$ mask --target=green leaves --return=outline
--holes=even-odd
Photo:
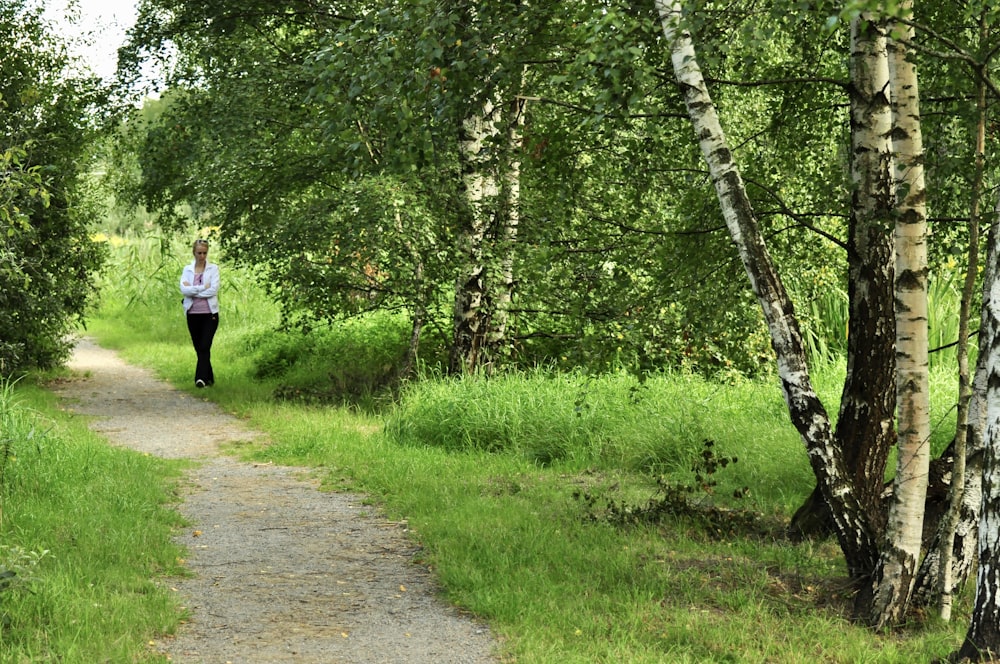
[[[67,335],[85,311],[93,294],[92,279],[101,262],[101,248],[89,240],[86,227],[96,212],[87,188],[93,141],[99,136],[94,108],[107,100],[107,93],[93,79],[75,77],[64,49],[42,20],[39,7],[20,2],[7,2],[0,6],[0,42],[5,45],[0,64],[0,330],[0,374],[4,375],[34,367],[48,368],[59,363],[67,354]]]
[[[448,329],[457,276],[455,239],[465,210],[459,145],[463,121],[482,112],[485,100],[523,100],[524,137],[518,149],[507,149],[503,130],[485,138],[479,166],[507,173],[519,162],[520,222],[512,266],[516,288],[511,319],[521,361],[528,363],[559,357],[590,366],[687,364],[717,370],[757,371],[769,350],[701,161],[670,66],[653,4],[609,1],[515,3],[423,0],[321,4],[294,1],[279,8],[261,0],[146,0],[132,51],[174,43],[180,58],[169,91],[130,127],[130,154],[139,154],[141,175],[131,189],[170,223],[218,226],[230,256],[260,266],[266,280],[287,285],[274,291],[297,316],[337,316],[366,308],[430,306],[435,328]],[[767,5],[692,3],[684,11],[685,26],[697,39],[704,69],[772,250],[784,265],[797,300],[806,303],[843,286],[842,239],[849,199],[845,147],[848,143],[846,45],[844,31],[824,32],[824,22],[844,8],[830,1],[785,0]],[[942,62],[927,70],[939,93],[926,121],[936,146],[926,157],[938,177],[937,206],[955,218],[964,194],[964,99],[961,64]],[[957,9],[923,8],[929,22],[958,26]],[[950,228],[940,228],[938,246],[961,244]],[[486,246],[483,260],[495,260],[501,250]]]

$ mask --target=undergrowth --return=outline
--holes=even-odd
[[[393,314],[371,314],[333,324],[315,325],[308,328],[287,328],[279,334],[269,330],[250,335],[245,339],[246,347],[254,359],[253,378],[273,384],[273,395],[276,400],[323,406],[361,406],[370,409],[391,401],[397,392],[401,377],[399,370],[407,352],[409,329],[406,317]]]
[[[735,456],[720,456],[714,451],[715,441],[705,439],[702,450],[691,467],[692,477],[677,479],[661,476],[655,477],[655,493],[644,503],[639,504],[592,490],[574,489],[572,497],[581,503],[587,519],[619,526],[653,525],[661,524],[670,519],[681,519],[703,528],[708,536],[720,539],[738,536],[774,537],[775,531],[774,523],[768,524],[761,513],[748,509],[736,509],[719,505],[713,499],[719,483],[716,473],[739,461]],[[750,488],[744,485],[732,491],[731,498],[738,502],[750,495]]]

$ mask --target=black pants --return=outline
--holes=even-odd
[[[211,362],[211,349],[214,337],[219,325],[219,314],[187,314],[187,323],[194,349],[197,355],[197,363],[195,373],[195,381],[201,380],[207,385],[214,385],[214,374]]]

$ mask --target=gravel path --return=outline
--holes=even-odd
[[[70,366],[78,377],[60,384],[56,390],[70,411],[93,416],[90,426],[116,444],[163,457],[196,459],[199,465],[187,474],[180,511],[192,524],[177,538],[187,549],[191,578],[171,580],[191,615],[174,636],[157,641],[153,646],[174,662],[224,664],[293,662],[297,664],[370,663],[484,664],[497,662],[496,645],[487,628],[440,601],[432,575],[411,560],[417,549],[406,537],[404,525],[385,521],[356,494],[320,492],[305,469],[245,463],[219,453],[220,443],[251,440],[262,436],[211,403],[174,389],[143,369],[126,364],[114,353],[83,339],[78,341]]]

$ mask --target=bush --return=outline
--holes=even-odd
[[[102,247],[88,238],[88,225],[96,216],[92,192],[88,189],[89,151],[98,133],[91,109],[103,101],[97,80],[82,80],[69,75],[66,51],[55,41],[38,10],[28,9],[25,2],[6,3],[0,14],[0,41],[6,45],[0,64],[2,126],[0,140],[5,147],[0,156],[0,216],[4,232],[0,238],[0,372],[4,376],[32,368],[51,368],[60,364],[68,354],[67,334],[84,315],[95,291],[91,280],[103,261]]]
[[[369,404],[396,388],[409,342],[409,323],[405,316],[388,313],[373,313],[308,329],[285,329],[280,332],[258,332],[247,339],[247,348],[255,355],[253,377],[259,380],[272,380],[278,383],[274,393],[277,399],[322,404],[355,405]]]

